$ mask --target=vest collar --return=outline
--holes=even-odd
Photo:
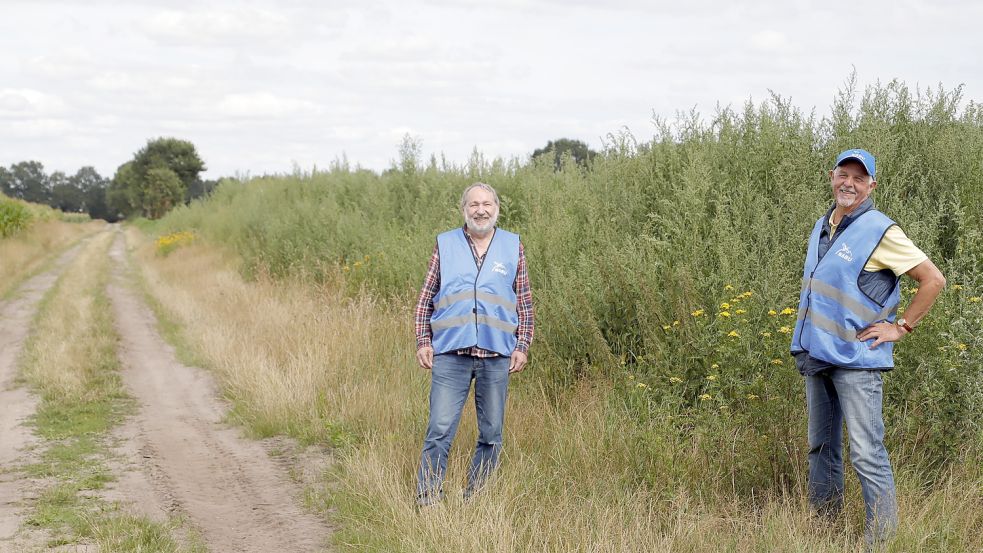
[[[872,198],[868,197],[864,202],[850,213],[844,216],[837,227],[838,231],[842,233],[855,220],[868,211],[874,209],[874,204]],[[823,221],[823,231],[828,237],[830,234],[830,225],[829,221],[836,204],[834,203],[828,210],[825,215]]]

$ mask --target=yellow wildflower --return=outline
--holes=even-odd
[[[783,363],[784,362],[780,359],[776,358],[771,360],[771,364],[776,365],[782,365]]]
[[[725,284],[724,289],[730,291],[730,290],[734,290],[734,288],[733,286],[729,284]]]
[[[717,380],[719,378],[715,375],[710,375],[706,377],[707,382],[708,381],[710,381],[712,382]]]
[[[950,287],[954,290],[960,290],[964,287],[962,285],[958,284],[954,284]]]
[[[354,268],[356,269],[362,266],[363,265],[362,261],[355,261],[353,265]]]
[[[635,376],[633,375],[629,375],[628,378],[630,380],[634,380],[635,378]]]
[[[971,303],[978,303],[982,301],[981,297],[977,296],[973,296],[975,297],[971,297],[967,300]]]
[[[759,334],[763,337],[771,337],[771,333],[769,332],[762,332]]]
[[[739,333],[735,330],[731,330],[727,335],[727,336],[732,337],[739,337]]]
[[[669,325],[662,325],[662,329],[665,331],[667,331],[671,329],[671,326]]]
[[[736,311],[735,309],[735,314],[739,315],[747,313],[746,312],[746,310],[742,309],[737,309]]]
[[[752,401],[755,400],[759,399],[759,396],[755,394],[749,394],[745,397],[747,397],[747,399]]]
[[[956,346],[960,351],[964,351],[967,349],[967,345],[964,343],[960,343]]]
[[[166,255],[175,249],[182,246],[188,245],[194,242],[196,238],[195,234],[190,231],[181,231],[158,237],[155,241],[156,246],[159,254]]]
[[[781,312],[782,315],[791,315],[796,314],[796,310],[792,308],[788,307],[785,307]]]
[[[788,334],[792,333],[792,329],[787,326],[783,326],[778,329],[778,333],[779,332],[783,334]]]
[[[719,366],[717,363],[713,363],[710,368],[712,369],[716,369],[720,367]]]
[[[709,394],[703,394],[699,396],[699,399],[702,401],[707,401],[712,399],[712,396]]]
[[[350,271],[350,267],[347,265],[346,264],[343,268],[343,272],[347,273],[348,272]]]
[[[768,312],[769,317],[770,316],[774,316],[778,314],[774,309],[770,309]]]
[[[730,308],[731,306],[729,303],[725,302],[724,302],[720,304],[720,308],[725,310]]]
[[[645,384],[640,382],[636,384],[636,388],[643,389],[645,389],[649,387]]]
[[[753,292],[749,290],[741,294],[742,297],[745,298],[749,298],[753,296]]]
[[[703,315],[704,314],[704,310],[702,309],[698,309],[690,313],[694,317],[698,317]]]
[[[674,325],[672,326],[678,326],[680,325],[680,321],[678,320],[674,320],[672,324]]]
[[[728,311],[723,311],[718,314],[718,315],[722,317],[727,318],[731,316],[730,312]]]
[[[680,378],[674,376],[669,378],[669,382],[674,384],[678,384],[683,382],[684,381]]]

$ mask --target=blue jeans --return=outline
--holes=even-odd
[[[846,369],[835,367],[813,376],[805,376],[805,384],[809,416],[809,500],[821,513],[836,515],[842,506],[844,485],[842,447],[842,424],[846,422],[850,446],[850,459],[860,481],[866,512],[865,537],[868,543],[888,539],[897,528],[897,510],[895,484],[887,452],[883,443],[884,429],[882,414],[882,371]]]
[[[431,373],[430,412],[428,427],[422,450],[418,473],[417,500],[419,504],[429,504],[441,498],[449,450],[458,427],[463,407],[469,393],[472,379],[475,383],[475,403],[479,435],[468,474],[468,482],[465,495],[469,496],[484,483],[497,466],[502,445],[502,435],[509,374],[510,357],[483,358],[449,353],[435,356]]]

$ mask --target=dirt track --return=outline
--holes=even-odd
[[[17,361],[23,349],[33,318],[46,291],[52,287],[60,274],[80,249],[77,245],[61,256],[51,269],[26,281],[9,301],[0,303],[0,551],[10,550],[8,546],[15,547],[10,541],[22,523],[23,500],[29,491],[24,480],[15,472],[7,472],[13,467],[20,464],[26,450],[35,440],[30,430],[22,423],[35,412],[36,400],[25,387],[16,385]]]
[[[125,386],[138,405],[137,412],[112,434],[121,463],[113,467],[117,479],[102,496],[109,501],[119,501],[124,511],[162,521],[174,516],[185,528],[199,534],[211,552],[310,552],[327,550],[329,529],[324,521],[300,508],[302,489],[288,477],[284,461],[272,459],[261,443],[243,437],[241,431],[222,422],[228,407],[220,399],[215,383],[205,371],[181,364],[158,333],[156,319],[127,277],[127,262],[122,232],[118,232],[110,253],[113,275],[108,291],[121,340],[119,352]],[[37,403],[24,387],[13,388],[17,359],[27,337],[39,301],[78,248],[63,255],[54,269],[25,283],[17,298],[0,306],[0,465],[5,469],[24,462],[24,450],[36,440],[22,422],[34,412]],[[0,472],[0,551],[20,551],[22,536],[12,537],[23,524],[23,513],[29,506],[27,482],[15,472]],[[175,536],[184,542],[186,534]]]
[[[269,456],[260,443],[243,438],[240,431],[221,423],[227,407],[219,401],[215,385],[204,371],[185,366],[176,360],[173,350],[159,336],[153,314],[132,289],[125,284],[123,276],[126,264],[123,236],[119,234],[110,254],[114,263],[114,276],[109,292],[122,341],[120,351],[125,385],[140,405],[138,414],[126,423],[121,432],[127,448],[138,451],[137,465],[147,485],[130,486],[132,492],[151,493],[149,497],[129,497],[136,504],[155,505],[171,514],[183,515],[202,535],[212,552],[296,552],[317,551],[323,548],[329,529],[321,521],[297,506],[301,491]]]

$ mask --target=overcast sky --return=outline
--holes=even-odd
[[[578,138],[599,149],[605,136],[627,127],[640,141],[652,138],[652,114],[667,117],[693,108],[710,115],[718,104],[740,107],[749,99],[766,100],[771,90],[823,116],[855,66],[860,85],[899,78],[911,86],[964,86],[967,99],[983,101],[982,39],[983,3],[969,1],[779,2],[596,0],[432,0],[126,1],[0,1],[0,166],[24,160],[41,160],[48,172],[92,165],[107,178],[151,137],[172,136],[192,141],[209,168],[205,177],[291,171],[293,167],[325,166],[344,153],[352,163],[380,171],[388,167],[406,133],[422,141],[423,150],[463,163],[475,147],[489,157],[525,156],[555,137]]]

